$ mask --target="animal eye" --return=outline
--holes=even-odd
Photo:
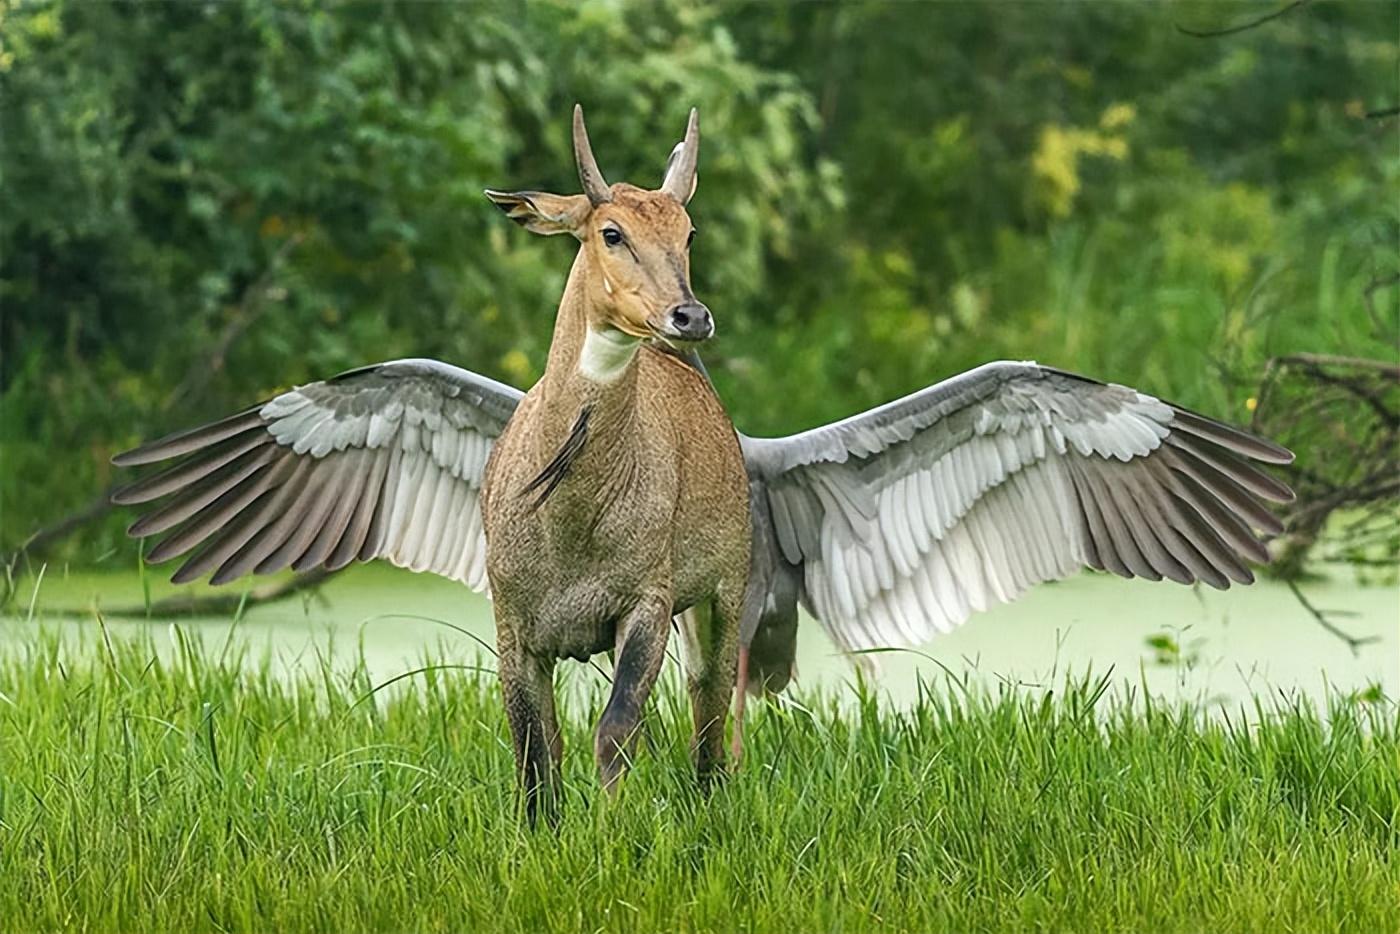
[[[623,236],[620,230],[610,227],[602,229],[602,236],[605,243],[610,247],[620,245],[623,240]]]
[[[696,231],[693,227],[689,232],[686,243],[688,249],[693,242],[696,234]]]

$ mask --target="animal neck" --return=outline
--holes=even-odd
[[[595,301],[586,253],[581,249],[572,269],[559,308],[543,381],[543,399],[552,426],[560,429],[547,434],[566,435],[579,411],[586,407],[590,409],[590,434],[615,431],[630,424],[636,403],[636,376],[641,342],[614,329],[598,329],[590,324],[590,302]]]

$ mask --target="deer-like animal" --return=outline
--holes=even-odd
[[[552,798],[562,751],[551,682],[556,659],[615,652],[612,692],[596,730],[595,755],[604,786],[612,790],[628,762],[641,714],[661,667],[673,615],[684,612],[687,681],[694,717],[693,756],[703,784],[724,765],[724,728],[734,686],[738,634],[751,555],[748,483],[736,433],[706,377],[675,353],[713,335],[713,316],[691,291],[688,252],[694,231],[685,206],[695,190],[699,117],[692,109],[683,141],[672,150],[659,191],[605,182],[593,155],[580,108],[574,108],[573,141],[583,195],[487,191],[488,197],[520,226],[538,234],[571,234],[581,242],[558,311],[544,378],[526,395],[476,374],[430,360],[405,360],[369,367],[298,388],[228,419],[158,440],[113,458],[120,467],[183,458],[174,466],[113,493],[119,504],[170,499],[129,527],[136,537],[176,530],[149,552],[155,562],[198,549],[173,577],[179,583],[212,571],[212,583],[285,568],[337,567],[373,556],[491,590],[495,601],[499,675],[530,819]]]
[[[595,734],[595,754],[604,786],[611,788],[624,769],[645,703],[659,672],[674,615],[699,605],[706,611],[685,616],[689,692],[693,709],[695,766],[706,781],[723,762],[723,729],[734,684],[738,631],[750,558],[749,491],[736,433],[705,377],[675,355],[650,346],[652,340],[687,345],[710,338],[714,328],[710,312],[690,291],[688,249],[694,232],[685,207],[695,188],[699,120],[692,109],[684,140],[673,152],[662,186],[656,191],[605,182],[592,154],[580,108],[574,111],[573,139],[583,195],[562,196],[537,192],[487,193],[508,215],[533,233],[574,235],[581,244],[559,308],[544,377],[528,392],[495,444],[485,474],[482,503],[489,579],[495,604],[500,676],[523,784],[531,800],[550,787],[562,752],[551,681],[556,659],[615,650],[614,685]]]

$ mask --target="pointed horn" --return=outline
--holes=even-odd
[[[695,190],[699,140],[698,117],[698,109],[692,108],[690,112],[685,136],[680,146],[673,153],[661,190],[684,204],[689,201]]]
[[[612,200],[608,184],[599,169],[588,138],[581,105],[575,104],[573,118],[573,145],[580,179],[584,192],[594,206]]]

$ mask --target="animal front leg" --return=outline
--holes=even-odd
[[[526,812],[530,825],[534,826],[541,812],[552,818],[554,811],[554,788],[562,746],[555,717],[552,679],[553,661],[540,661],[507,642],[502,642],[498,648],[498,669],[507,717],[512,735],[519,782],[525,796]]]
[[[664,657],[670,618],[670,599],[645,596],[627,616],[620,628],[621,643],[617,653],[611,693],[595,733],[595,754],[603,787],[611,792],[615,791],[616,782],[626,770],[635,746],[642,713],[659,673]]]

